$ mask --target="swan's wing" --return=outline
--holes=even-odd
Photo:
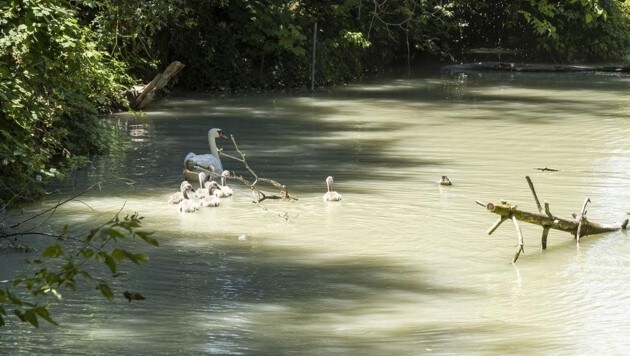
[[[218,176],[223,172],[222,165],[220,159],[215,156],[211,154],[202,154],[198,155],[191,152],[186,157],[184,163],[185,168],[189,170],[193,170],[197,168],[197,167],[201,167],[213,173],[213,177]]]

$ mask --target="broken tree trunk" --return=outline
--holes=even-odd
[[[157,74],[155,78],[147,85],[136,85],[127,91],[127,96],[130,103],[130,108],[137,110],[141,110],[150,104],[153,100],[157,91],[163,88],[174,76],[178,74],[185,65],[178,61],[174,61],[161,73]]]
[[[490,212],[499,215],[499,218],[488,231],[489,235],[493,233],[503,222],[509,219],[514,220],[519,242],[519,247],[513,259],[513,263],[518,259],[520,252],[523,252],[523,237],[519,227],[515,220],[519,220],[525,222],[535,224],[543,227],[543,232],[541,241],[542,249],[546,249],[548,232],[552,229],[568,232],[577,238],[579,243],[579,237],[626,229],[628,224],[628,218],[623,223],[608,225],[592,222],[586,219],[586,204],[591,200],[587,198],[577,219],[568,219],[560,218],[551,214],[548,203],[546,201],[543,209],[539,201],[530,178],[526,177],[535,199],[539,212],[531,212],[520,210],[516,205],[512,205],[503,200],[500,204],[489,203],[485,204],[477,201],[477,203],[485,207]]]

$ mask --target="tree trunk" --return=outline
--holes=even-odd
[[[156,92],[164,87],[185,65],[178,61],[174,61],[163,72],[159,74],[147,85],[137,85],[128,90],[127,94],[130,104],[130,108],[137,110],[145,109],[154,99]]]

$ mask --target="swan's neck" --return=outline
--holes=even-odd
[[[226,179],[223,175],[221,178],[222,186],[226,186]]]
[[[199,175],[199,180],[200,188],[204,188],[203,184],[203,180],[201,175]]]
[[[216,145],[215,138],[210,133],[208,136],[208,141],[210,149],[211,154],[216,157],[219,157],[218,149]]]
[[[332,183],[327,182],[326,185],[327,183],[327,191],[330,192],[332,191]]]

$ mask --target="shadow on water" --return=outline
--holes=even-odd
[[[169,98],[156,104],[146,120],[122,119],[128,125],[126,130],[134,141],[132,152],[120,158],[105,158],[96,161],[92,169],[79,173],[91,179],[77,179],[86,182],[114,177],[125,177],[134,180],[139,187],[152,189],[178,186],[183,159],[188,152],[207,153],[207,129],[218,126],[233,135],[253,168],[262,176],[280,180],[299,192],[310,193],[320,189],[318,182],[328,175],[334,175],[340,180],[363,180],[398,179],[387,174],[387,170],[415,166],[444,166],[450,163],[427,155],[419,149],[417,154],[398,155],[388,152],[397,142],[397,136],[409,127],[409,123],[386,117],[376,121],[363,120],[362,116],[379,115],[370,113],[371,107],[408,107],[418,115],[413,121],[422,126],[425,113],[440,113],[440,123],[456,125],[464,119],[489,120],[494,122],[510,120],[528,124],[543,124],[571,116],[566,113],[591,113],[595,116],[607,116],[611,109],[605,100],[587,98],[593,90],[628,91],[628,81],[620,78],[606,78],[592,83],[581,80],[577,88],[567,85],[575,76],[567,75],[565,81],[557,75],[498,73],[468,75],[460,74],[418,79],[383,80],[361,85],[354,85],[305,97],[288,95],[278,96],[263,94],[240,97],[223,97],[196,95]],[[241,164],[223,157],[224,167],[240,174],[247,174]],[[237,155],[230,142],[223,141],[218,143],[228,154]],[[546,96],[543,91],[564,91],[571,90],[571,94]],[[523,95],[522,90],[543,90],[532,95]],[[337,107],[341,102],[352,106]],[[565,115],[553,115],[554,111]],[[548,108],[551,101],[554,109]],[[130,129],[139,126],[143,129]]]
[[[346,257],[331,259],[324,263],[313,260],[313,252],[282,247],[261,246],[252,241],[233,243],[224,241],[217,249],[201,249],[166,246],[152,253],[152,259],[146,267],[132,270],[133,290],[143,291],[147,300],[130,304],[123,300],[112,304],[90,296],[68,301],[74,310],[63,317],[61,329],[44,329],[35,336],[40,341],[28,346],[30,352],[36,353],[58,347],[65,353],[89,349],[97,355],[108,352],[125,353],[141,350],[153,350],[158,354],[223,354],[342,353],[381,354],[386,351],[408,352],[416,346],[422,351],[459,351],[494,348],[504,351],[515,346],[516,341],[497,340],[497,336],[506,325],[504,321],[490,319],[468,323],[464,320],[450,322],[451,316],[445,315],[441,322],[419,319],[417,310],[432,308],[425,301],[433,300],[483,297],[475,288],[448,286],[433,283],[429,274],[422,270],[403,266],[394,259],[367,257]],[[152,347],[155,342],[161,346],[159,352]],[[538,336],[538,346],[547,342]],[[90,307],[79,309],[73,302]],[[160,266],[154,272],[151,266]],[[24,345],[16,350],[25,351]],[[390,299],[397,303],[387,304]]]
[[[92,179],[83,180],[107,179],[113,175],[123,176],[137,181],[139,187],[159,188],[164,186],[175,187],[181,179],[181,170],[183,159],[188,152],[208,153],[207,132],[210,127],[219,127],[229,134],[233,134],[242,152],[247,155],[247,160],[260,176],[281,180],[285,184],[298,187],[299,191],[307,191],[313,180],[318,181],[329,175],[345,180],[356,179],[373,180],[383,178],[387,169],[426,165],[442,165],[440,161],[426,157],[394,156],[384,153],[396,139],[396,132],[403,129],[405,125],[392,122],[377,124],[338,120],[327,122],[320,119],[337,113],[335,108],[314,108],[306,104],[291,103],[283,105],[279,112],[268,112],[266,100],[246,108],[228,104],[231,111],[200,116],[199,113],[208,112],[218,103],[214,100],[200,101],[195,100],[193,105],[183,105],[188,109],[177,112],[177,117],[156,117],[146,122],[146,128],[137,137],[132,151],[121,159],[116,157],[97,160],[91,170],[82,173]],[[222,157],[224,168],[246,175],[241,163]],[[239,157],[230,141],[218,140],[218,144],[226,153]],[[360,136],[364,132],[377,132],[374,138]]]

